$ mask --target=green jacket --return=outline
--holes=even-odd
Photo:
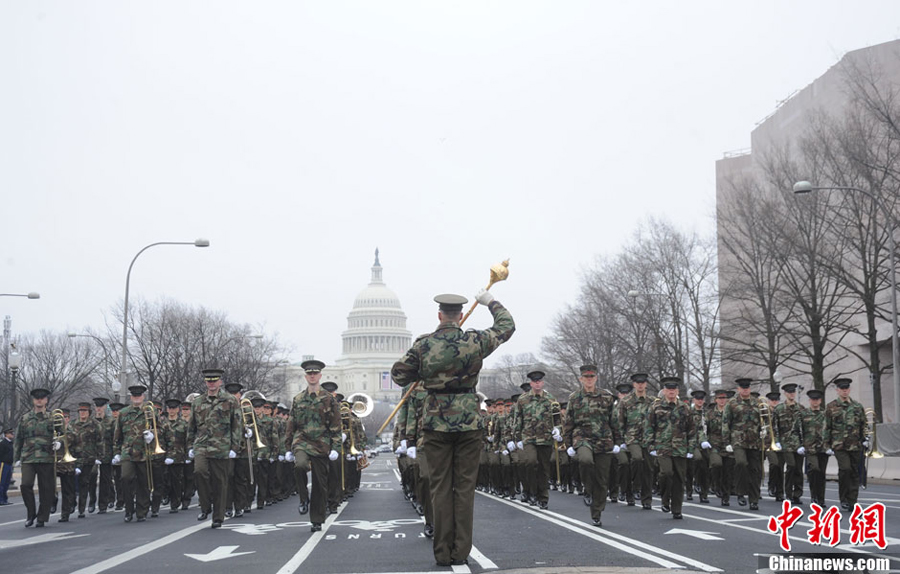
[[[607,453],[611,451],[614,445],[621,444],[622,440],[619,430],[615,397],[597,389],[592,393],[587,393],[583,388],[569,395],[563,430],[565,443],[576,449],[582,446],[586,446],[596,454]]]
[[[807,455],[823,453],[829,448],[825,443],[825,428],[826,416],[824,407],[817,410],[809,408],[804,408],[801,412],[796,421],[796,433],[801,440]]]
[[[208,458],[217,459],[227,459],[230,450],[239,451],[244,429],[239,402],[235,397],[220,388],[218,394],[211,398],[205,393],[194,400],[191,407],[192,415],[188,429],[187,443],[194,450],[196,454],[205,454]]]
[[[174,421],[166,419],[166,423],[169,430],[168,435],[169,437],[166,456],[174,460],[176,464],[184,463],[187,459],[187,455],[188,447],[187,443],[188,423],[180,415]]]
[[[339,410],[339,401],[328,392],[320,389],[316,394],[311,394],[307,388],[294,397],[289,421],[287,434],[291,442],[291,451],[301,450],[313,456],[327,456],[332,449],[340,453],[341,443],[341,424]]]
[[[114,449],[119,455],[121,461],[143,462],[147,460],[147,454],[153,448],[154,443],[147,444],[144,440],[143,433],[146,429],[146,419],[142,408],[130,405],[123,408],[119,413],[114,440]],[[157,429],[160,423],[157,419]]]
[[[644,431],[648,410],[654,399],[647,395],[639,398],[636,394],[632,392],[618,402],[617,408],[618,424],[619,429],[627,445],[637,444],[643,448],[649,448],[649,442],[644,436]]]
[[[724,457],[732,457],[733,453],[728,453],[725,449],[728,443],[724,440],[723,431],[724,407],[721,411],[717,408],[713,408],[706,414],[707,430],[707,438],[713,450]]]
[[[688,453],[692,453],[696,447],[697,437],[694,419],[689,406],[677,399],[673,403],[663,399],[652,403],[644,433],[649,437],[650,449],[656,451],[658,456],[685,457]]]
[[[87,464],[92,465],[96,460],[100,459],[103,448],[103,429],[101,423],[93,417],[89,417],[86,421],[82,422],[78,420],[71,423],[74,438],[73,443],[69,445],[71,454],[78,459],[78,464],[81,465]]]
[[[49,412],[41,413],[31,412],[23,416],[17,427],[14,440],[14,461],[20,461],[24,463],[54,463],[54,453],[52,449],[53,435],[53,426]]]
[[[455,323],[442,323],[435,332],[419,337],[403,357],[394,364],[391,372],[394,382],[404,387],[419,380],[429,392],[425,401],[423,431],[458,432],[481,429],[480,400],[474,391],[484,358],[488,356],[501,344],[510,338],[515,330],[514,322],[508,311],[498,302],[494,301],[488,306],[494,318],[493,327],[482,331],[470,330],[464,331]],[[451,395],[447,391],[457,391]]]
[[[516,431],[523,444],[534,444],[540,446],[552,445],[554,442],[551,435],[553,427],[551,413],[551,403],[556,401],[548,391],[543,391],[539,397],[531,390],[519,397],[516,406]],[[559,431],[563,430],[561,421]]]
[[[800,446],[800,437],[797,431],[798,421],[807,408],[795,402],[792,406],[785,403],[781,403],[776,406],[774,410],[773,423],[775,434],[775,440],[781,444],[783,450],[791,452],[795,452]]]
[[[116,424],[116,420],[110,416],[106,416],[101,419],[96,419],[100,426],[101,432],[101,441],[98,459],[104,464],[109,464],[114,454],[113,443]]]
[[[848,397],[844,402],[839,397],[828,404],[825,411],[826,415],[825,438],[825,449],[830,448],[834,450],[853,451],[863,450],[862,442],[866,440],[866,421],[865,410],[862,404]]]
[[[725,444],[737,448],[761,450],[763,444],[759,434],[761,429],[760,422],[760,411],[759,402],[751,396],[745,400],[738,395],[726,402],[723,418],[723,433]]]

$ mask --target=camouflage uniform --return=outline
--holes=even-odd
[[[425,520],[426,527],[431,533],[434,523],[434,510],[431,498],[431,490],[428,482],[429,468],[429,462],[422,450],[424,442],[424,435],[422,428],[424,421],[424,406],[428,393],[424,387],[418,386],[406,402],[408,407],[406,421],[404,427],[408,447],[416,446],[417,455],[415,459],[410,460],[415,488],[416,499],[421,506],[421,510]]]
[[[804,408],[800,413],[795,422],[795,431],[803,446],[808,463],[808,478],[811,501],[825,507],[825,470],[827,466],[829,455],[825,452],[828,447],[825,442],[826,410],[820,406],[818,409]]]
[[[863,443],[866,439],[866,421],[865,410],[862,404],[848,397],[846,401],[837,398],[828,404],[825,411],[825,447],[833,450],[838,466],[839,497],[842,504],[852,506],[857,503],[859,487],[859,468],[864,451]]]
[[[705,407],[699,407],[691,401],[690,410],[693,417],[693,423],[698,435],[697,445],[693,451],[693,457],[687,465],[687,475],[685,489],[687,500],[693,500],[693,492],[697,490],[701,501],[707,501],[709,489],[709,452],[699,446],[708,439],[704,429],[707,425],[706,417],[707,411]]]
[[[528,500],[531,505],[540,504],[542,508],[547,506],[549,498],[550,462],[555,443],[551,437],[553,426],[551,416],[551,403],[556,400],[548,391],[542,391],[539,396],[533,390],[521,395],[516,404],[516,430],[520,435],[524,447],[522,454],[525,473],[523,500]]]
[[[295,475],[300,494],[301,504],[309,504],[311,523],[320,524],[325,521],[327,505],[328,463],[330,450],[341,451],[341,428],[339,408],[339,401],[327,391],[321,390],[313,394],[307,389],[294,396],[287,433],[295,460]],[[312,470],[312,489],[310,497],[306,485],[306,473]]]
[[[115,419],[109,416],[101,418],[95,418],[100,427],[100,442],[98,446],[98,459],[101,463],[97,472],[92,477],[89,486],[90,494],[89,507],[94,507],[95,501],[99,508],[98,513],[103,514],[115,499],[112,481],[113,471],[111,463],[113,452],[113,440],[115,429]]]
[[[461,563],[467,558],[472,546],[474,494],[478,468],[482,420],[479,414],[480,399],[474,392],[483,360],[512,335],[515,329],[511,315],[498,301],[492,301],[488,307],[494,318],[494,325],[485,331],[463,330],[453,321],[441,323],[434,333],[419,337],[408,352],[392,368],[392,379],[403,387],[420,380],[428,392],[423,407],[423,451],[430,462],[427,479],[432,490],[435,532],[433,545],[434,555],[438,564]]]
[[[21,461],[22,470],[20,491],[27,511],[27,518],[30,522],[35,519],[41,524],[46,523],[49,519],[55,487],[55,477],[53,471],[54,453],[52,449],[53,435],[53,424],[49,413],[30,412],[22,417],[17,427],[14,439],[14,461]],[[35,508],[34,489],[35,477],[38,481],[39,499],[39,508]]]
[[[71,454],[78,459],[76,463],[81,472],[77,479],[78,483],[78,510],[80,516],[84,516],[89,496],[92,492],[90,485],[92,478],[96,478],[97,469],[95,463],[100,457],[103,444],[102,439],[102,427],[98,420],[89,416],[86,421],[76,421],[71,425],[74,438],[73,442],[70,446]]]
[[[276,429],[276,421],[261,411],[257,418],[257,428],[260,434],[260,438],[266,446],[258,449],[254,449],[253,455],[254,461],[254,490],[248,502],[248,506],[252,507],[254,497],[257,502],[257,510],[263,510],[267,504],[271,505],[273,495],[270,490],[270,486],[274,486],[271,476],[270,470],[273,463],[269,461],[278,453],[286,452],[286,448],[282,450],[279,446]]]
[[[648,395],[639,398],[636,393],[632,393],[618,402],[618,426],[626,444],[630,461],[630,473],[632,481],[631,491],[635,494],[640,493],[641,502],[643,507],[649,509],[652,502],[652,477],[656,463],[655,459],[649,455],[648,441],[644,438],[644,429],[650,405],[655,400]]]
[[[712,409],[707,416],[707,438],[711,445],[710,454],[710,471],[712,487],[715,494],[720,497],[723,506],[728,506],[734,479],[734,458],[733,453],[728,453],[725,448],[727,444],[723,435],[723,425],[724,405],[721,410],[717,408]]]
[[[179,415],[174,421],[170,419],[166,420],[169,430],[169,438],[166,456],[175,462],[167,467],[170,513],[178,512],[185,494],[185,469],[188,449],[187,442],[188,423]]]
[[[669,503],[674,517],[681,514],[687,465],[687,455],[697,449],[698,437],[690,407],[677,399],[673,402],[662,399],[652,403],[644,430],[652,451],[656,452],[659,468],[659,477],[661,496],[664,506]]]
[[[762,466],[762,446],[759,402],[751,396],[744,400],[739,394],[727,401],[723,415],[723,437],[726,445],[732,445],[735,462],[736,488],[739,496],[748,495],[751,505],[757,505],[760,495],[760,485]]]
[[[798,502],[803,493],[803,465],[804,457],[795,452],[800,446],[800,439],[797,433],[797,424],[806,408],[795,401],[792,405],[785,402],[775,406],[773,417],[773,426],[775,433],[775,441],[781,444],[782,450],[778,453],[779,461],[779,466],[785,465],[783,488],[782,493],[794,503]]]
[[[227,503],[227,494],[229,478],[229,451],[238,451],[243,435],[243,424],[239,401],[220,387],[216,395],[211,397],[206,393],[193,400],[191,408],[192,414],[188,429],[187,442],[194,451],[194,475],[202,514],[213,513],[212,522],[223,522]]]
[[[128,406],[120,410],[114,440],[114,447],[120,458],[126,518],[127,521],[136,513],[139,519],[145,518],[148,513],[150,506],[149,474],[152,470],[148,458],[150,446],[144,441],[143,433],[146,429],[146,422],[144,412],[141,406]]]
[[[597,388],[590,394],[583,388],[569,395],[563,432],[564,442],[572,447],[576,452],[583,488],[592,495],[590,510],[592,520],[599,521],[606,504],[610,464],[613,460],[612,449],[623,441],[619,431],[614,397]]]

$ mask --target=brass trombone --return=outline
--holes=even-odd
[[[58,452],[54,449],[54,469],[53,473],[55,494],[57,491],[56,483],[57,471],[57,466],[58,462],[67,463],[74,462],[76,459],[70,454],[66,434],[66,426],[65,415],[61,409],[54,409],[51,413],[51,418],[53,429],[53,442],[61,442],[64,448],[64,453],[62,459],[58,460]]]
[[[365,393],[359,392],[349,395],[346,399],[351,405],[352,412],[360,419],[364,418],[371,414],[374,408],[374,400]],[[365,454],[365,449],[359,451],[356,447],[357,440],[356,433],[353,429],[354,425],[351,419],[349,426],[349,434],[351,447],[350,451],[352,455],[357,456],[357,470],[363,470],[369,466],[369,462]]]
[[[242,415],[242,420],[245,427],[251,428],[255,439],[255,445],[257,449],[262,449],[267,446],[263,443],[259,435],[258,427],[255,415],[255,410],[250,399],[245,396],[240,400],[240,404]],[[250,479],[250,483],[254,484],[253,462],[252,455],[252,448],[249,439],[247,445]],[[252,391],[246,393],[249,395]]]
[[[152,467],[152,455],[166,454],[160,446],[158,438],[158,431],[156,422],[157,416],[156,408],[151,402],[147,402],[141,408],[144,415],[145,423],[145,431],[148,430],[152,431],[154,436],[154,446],[151,451],[150,444],[145,442],[146,467],[148,479],[148,485],[151,495],[154,493],[154,485]]]
[[[760,398],[759,400],[760,420],[761,427],[767,431],[770,439],[769,449],[775,452],[779,452],[782,450],[776,443],[774,430],[772,422],[772,411],[764,399]],[[764,451],[767,445],[762,445],[762,450]]]
[[[553,399],[550,403],[551,426],[560,428],[560,433],[562,430],[562,425],[561,406],[559,402]],[[559,456],[559,449],[560,443],[554,439],[554,451],[556,463],[556,473],[557,477],[556,486],[558,489],[561,482],[561,478]]]

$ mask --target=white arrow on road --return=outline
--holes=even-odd
[[[90,535],[88,534],[82,534],[76,535],[72,532],[58,532],[56,533],[49,533],[16,540],[0,540],[0,550],[23,546],[36,544],[53,541],[76,538]]]
[[[694,537],[703,540],[723,540],[725,539],[714,535],[719,533],[682,529],[675,528],[664,533],[667,534],[682,534]]]
[[[220,546],[207,554],[190,554],[186,553],[185,556],[195,559],[202,562],[208,562],[239,556],[256,552],[254,551],[232,553],[240,546],[234,545],[236,546]]]

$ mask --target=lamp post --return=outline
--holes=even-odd
[[[30,292],[22,294],[12,293],[0,293],[0,296],[23,297],[30,299],[40,299],[40,294],[36,292]]]
[[[878,196],[871,192],[863,189],[846,186],[822,187],[814,186],[808,181],[799,181],[793,185],[793,192],[798,195],[808,194],[817,191],[826,191],[833,190],[858,192],[870,198],[885,215],[889,229],[887,234],[891,269],[889,273],[891,294],[892,338],[892,364],[894,408],[894,422],[900,422],[900,339],[898,339],[898,312],[896,270],[894,232],[897,227],[897,221]]]
[[[118,380],[119,378],[120,387],[126,385],[127,344],[128,326],[127,324],[130,282],[130,274],[134,264],[137,259],[143,252],[152,247],[160,245],[192,245],[196,247],[207,247],[211,244],[208,239],[199,238],[192,242],[157,242],[149,244],[140,250],[133,258],[129,266],[126,278],[126,285],[123,312],[123,328],[122,351],[122,358]]]
[[[21,367],[22,359],[21,355],[17,352],[14,345],[11,345],[12,350],[8,356],[8,365],[11,375],[11,383],[9,392],[6,398],[5,415],[6,424],[11,425],[13,416],[13,407],[16,393],[17,373]]]

